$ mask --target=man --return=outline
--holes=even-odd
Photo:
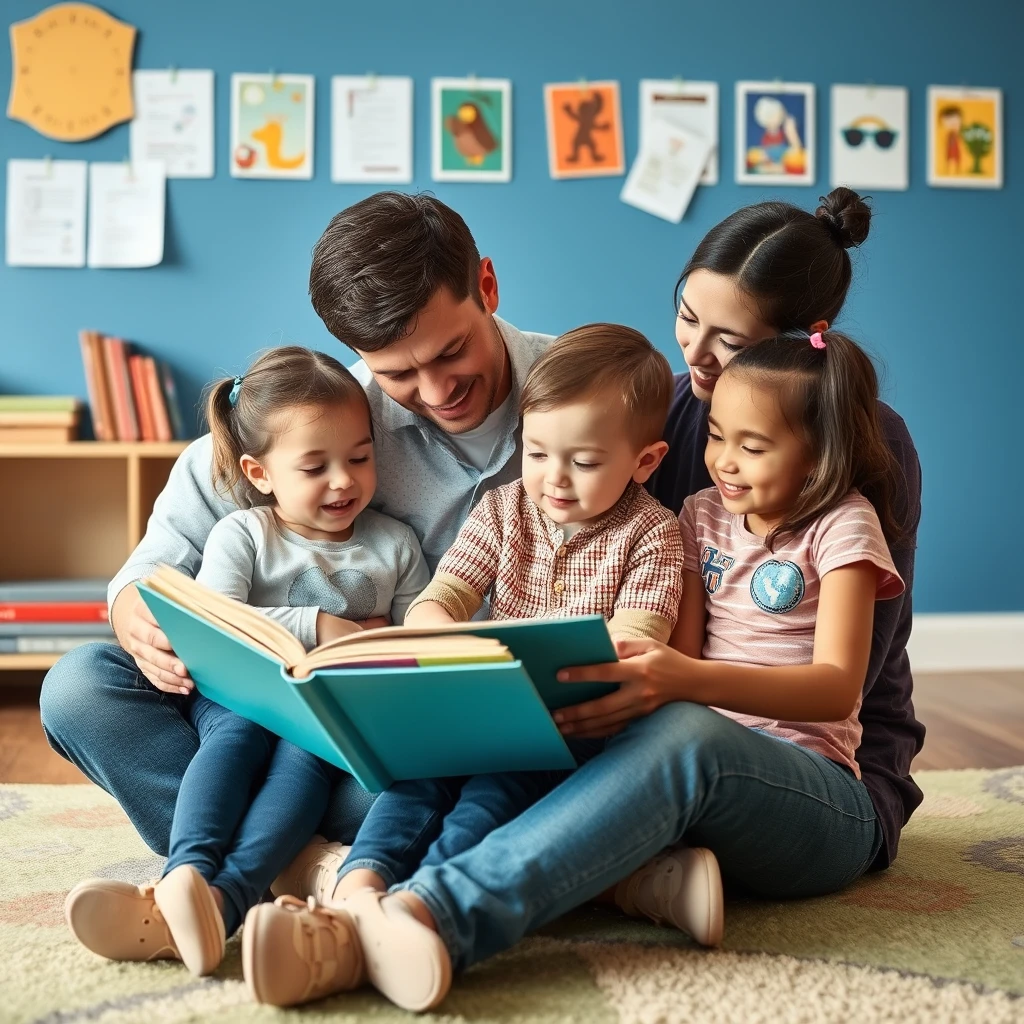
[[[333,219],[315,248],[310,280],[311,302],[331,333],[362,357],[354,372],[366,389],[375,425],[379,478],[373,506],[414,527],[432,570],[484,490],[519,478],[521,458],[518,400],[528,369],[552,339],[547,335],[525,334],[497,318],[499,286],[491,259],[482,258],[461,216],[434,198],[384,192],[344,210]],[[133,585],[162,562],[195,576],[209,529],[237,506],[212,487],[209,435],[194,441],[178,460],[156,504],[144,538],[109,586],[111,620],[120,645],[89,645],[69,653],[47,674],[40,700],[43,725],[51,746],[117,799],[151,850],[165,855],[180,781],[199,741],[180,710],[193,684]],[[351,839],[371,800],[356,783],[346,778],[322,827],[331,838]]]

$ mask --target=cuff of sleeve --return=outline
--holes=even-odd
[[[423,602],[430,601],[440,604],[455,621],[469,621],[482,605],[484,599],[475,590],[458,577],[447,573],[439,573],[417,597],[408,610]]]
[[[112,625],[111,615],[113,606],[117,597],[124,588],[140,581],[158,568],[158,563],[138,563],[124,566],[110,583],[107,590],[108,622]]]
[[[635,609],[621,609],[616,611],[608,623],[609,634],[625,636],[641,639],[651,639],[664,643],[670,638],[674,623],[665,617],[650,611]]]
[[[296,633],[297,638],[308,652],[317,646],[317,618],[320,608],[316,606],[304,606],[299,608],[298,625]]]

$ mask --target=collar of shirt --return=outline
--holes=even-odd
[[[568,538],[565,537],[562,526],[556,523],[543,513],[526,493],[520,480],[521,499],[526,505],[535,524],[551,543],[553,549],[588,542],[599,533],[616,528],[631,520],[633,506],[641,493],[640,485],[631,480],[620,498],[614,506],[593,522],[583,525]]]

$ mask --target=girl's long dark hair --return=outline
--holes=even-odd
[[[798,534],[815,520],[835,507],[852,488],[857,488],[874,506],[890,548],[904,538],[907,529],[899,514],[899,492],[905,483],[899,466],[887,444],[880,425],[877,375],[870,358],[851,338],[834,330],[821,334],[825,348],[814,348],[805,332],[781,335],[741,350],[729,362],[723,374],[745,376],[755,386],[768,388],[777,398],[791,428],[806,437],[817,467],[787,517],[765,538],[770,550],[778,536]]]

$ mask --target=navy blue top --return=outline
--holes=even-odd
[[[883,833],[883,844],[872,867],[885,868],[895,859],[900,831],[923,796],[909,774],[912,760],[923,744],[925,727],[916,720],[912,700],[913,679],[906,646],[912,627],[912,593],[917,532],[921,513],[921,470],[916,450],[903,419],[887,405],[880,403],[880,419],[885,438],[903,471],[906,486],[896,510],[907,528],[906,538],[890,552],[906,588],[902,597],[876,603],[871,654],[859,717],[864,731],[856,756]],[[708,405],[693,395],[688,373],[675,376],[675,391],[664,436],[670,452],[648,482],[647,489],[668,508],[679,512],[686,497],[713,485],[703,460],[707,437]]]

